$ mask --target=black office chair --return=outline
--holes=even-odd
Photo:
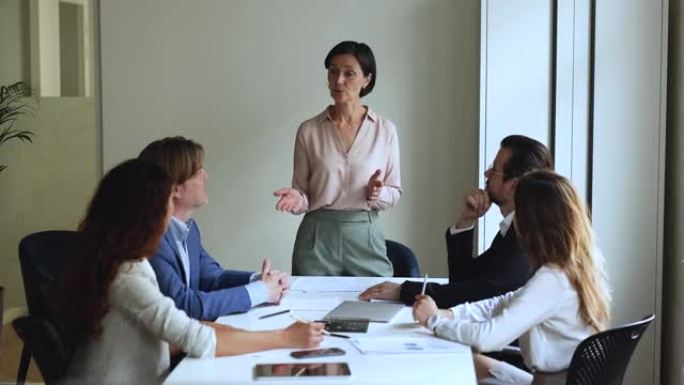
[[[31,234],[23,238],[19,245],[19,257],[26,299],[29,315],[32,320],[24,320],[17,323],[21,330],[17,329],[17,334],[24,333],[25,337],[32,339],[31,330],[36,330],[47,335],[55,332],[61,335],[60,323],[53,307],[57,280],[72,263],[79,242],[77,233],[73,231],[45,231]],[[24,344],[17,376],[17,384],[24,384],[32,355],[38,360],[32,348],[37,348],[37,342],[26,343],[29,340],[22,338]],[[55,371],[44,373],[39,362],[39,367],[43,376],[52,375]],[[49,326],[45,326],[47,322],[52,328],[51,332]]]
[[[581,342],[575,350],[568,371],[556,373],[537,373],[540,376],[566,375],[566,385],[622,385],[623,378],[631,357],[641,337],[649,325],[654,319],[655,315],[648,315],[639,321],[592,335]],[[514,346],[509,346],[501,352],[488,353],[484,355],[507,362],[523,370],[528,370],[523,363],[519,348]],[[491,384],[501,384],[497,380],[493,379],[482,383]]]
[[[386,240],[387,255],[393,266],[394,272],[394,277],[419,277],[421,276],[416,256],[410,248],[398,242],[390,240]]]
[[[652,314],[636,322],[595,334],[582,341],[575,351],[568,370],[566,385],[622,385],[623,378],[631,357],[640,339],[652,320],[656,317]]]
[[[56,384],[65,378],[71,355],[71,348],[64,335],[59,329],[49,321],[40,317],[27,316],[16,319],[11,323],[24,344],[24,349],[28,349],[33,357],[38,367],[46,385]]]

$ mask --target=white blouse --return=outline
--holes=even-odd
[[[194,357],[213,357],[216,346],[216,337],[214,329],[188,317],[185,312],[177,309],[173,301],[160,292],[154,271],[148,261],[145,259],[141,261],[123,263],[111,286],[109,293],[110,310],[102,321],[102,334],[76,350],[67,383],[128,384],[152,384],[161,382],[169,369],[169,342]]]
[[[554,372],[568,369],[573,353],[580,342],[597,331],[584,323],[579,313],[579,297],[565,274],[559,269],[543,265],[522,288],[504,295],[472,303],[466,303],[452,308],[454,320],[435,315],[428,319],[428,327],[440,336],[466,344],[484,352],[500,350],[518,338],[524,362],[530,369],[548,372]]]

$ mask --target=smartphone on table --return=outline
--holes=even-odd
[[[330,348],[326,348],[310,350],[304,350],[294,351],[289,354],[295,358],[311,358],[318,357],[337,356],[344,355],[345,351],[339,348],[334,347]]]

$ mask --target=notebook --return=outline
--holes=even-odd
[[[324,320],[367,320],[371,322],[389,322],[404,306],[403,304],[357,301],[345,301],[325,315]]]

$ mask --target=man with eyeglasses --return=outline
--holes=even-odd
[[[457,222],[446,231],[446,238],[448,255],[449,283],[444,285],[429,283],[424,294],[431,296],[440,308],[448,308],[467,302],[472,302],[506,293],[517,289],[525,284],[532,274],[528,257],[518,246],[516,234],[513,226],[515,190],[518,178],[527,172],[538,169],[553,169],[553,160],[549,150],[541,143],[528,137],[519,135],[512,135],[503,139],[494,161],[485,171],[486,185],[484,189],[476,189],[466,196]],[[379,299],[400,300],[408,305],[413,304],[416,296],[421,293],[422,281],[406,281],[401,284],[386,282],[370,287],[359,296],[363,300]],[[487,250],[478,256],[473,256],[474,227],[477,220],[492,208],[492,203],[496,205],[504,218],[500,224],[500,230]]]

